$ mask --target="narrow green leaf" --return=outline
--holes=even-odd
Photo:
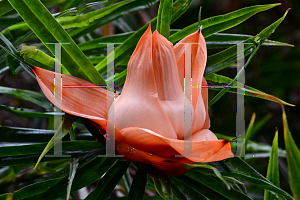
[[[255,54],[259,48],[260,46],[260,44],[259,44],[252,53],[251,56],[250,56],[245,64],[240,70],[237,74],[235,78],[227,85],[229,86],[224,88],[215,96],[214,96],[212,100],[211,99],[208,105],[209,106],[213,105],[216,102],[228,91],[229,91],[231,85],[232,85],[237,82],[239,76],[240,78],[241,74],[245,71],[245,69],[248,65]],[[209,70],[209,69],[213,68],[213,70],[215,70],[214,66],[210,68],[205,68]],[[238,90],[241,88],[236,89]]]
[[[233,200],[238,198],[233,195],[231,197],[227,198],[226,197],[230,196],[229,192],[234,192],[231,190],[227,190],[227,189],[221,182],[217,181],[213,178],[206,175],[201,174],[200,177],[203,176],[209,178],[211,182],[209,184],[213,186],[208,186],[202,182],[194,179],[192,177],[185,175],[177,176],[173,177],[178,180],[183,187],[193,198],[194,199],[217,199],[215,200],[231,199]],[[241,198],[246,199],[252,199],[245,195],[246,196]],[[220,192],[216,192],[217,189]]]
[[[122,178],[124,183],[124,187],[127,195],[129,194],[130,188],[132,184],[132,180],[129,170],[129,168],[124,174]]]
[[[62,45],[62,54],[64,57],[64,65],[71,74],[72,75],[89,81],[97,85],[106,85],[105,81],[99,73],[95,70],[93,66],[87,58],[78,47],[72,39],[46,8],[39,0],[31,0],[30,2],[26,0],[8,0],[11,4],[16,10],[33,31],[51,52],[54,54],[54,45],[48,42],[70,43]]]
[[[115,160],[111,158],[102,158],[96,157],[90,162],[82,168],[78,167],[78,170],[74,179],[73,184],[71,191],[73,192],[82,188],[94,182],[100,178],[115,162]],[[46,191],[42,193],[40,193],[36,195],[31,195],[35,190],[34,186],[33,188],[32,186],[31,190],[28,190],[28,194],[31,198],[26,198],[26,200],[39,200],[41,199],[46,200],[50,200],[57,199],[66,195],[66,190],[61,188],[66,188],[68,183],[68,177],[64,176],[64,177],[60,182],[55,185],[51,187]],[[49,182],[53,180],[54,179],[49,179],[44,182],[50,181]]]
[[[134,1],[129,3],[125,5],[120,7],[112,12],[110,14],[103,17],[94,21],[95,22],[90,23],[89,26],[84,27],[80,28],[75,28],[69,31],[69,34],[74,38],[78,38],[81,36],[85,35],[106,24],[122,17],[129,14],[137,11],[140,10],[148,8],[150,5],[155,3],[159,0],[142,1],[138,1],[136,0]]]
[[[102,147],[102,148],[94,150],[86,154],[79,159],[79,164],[78,169],[84,168],[87,165],[95,159],[99,154],[101,155],[105,153],[105,147]],[[53,174],[47,178],[47,180],[64,177],[67,177],[69,173],[70,169],[70,167],[69,165],[64,168],[60,170],[54,174]],[[97,161],[101,162],[96,164],[100,164],[104,162],[106,158],[105,157],[101,157],[103,158]]]
[[[87,200],[93,200],[100,199],[98,200],[106,199],[108,198],[115,187],[126,171],[129,165],[129,162],[119,161],[111,167],[107,172],[99,181],[97,185],[93,191],[84,199]]]
[[[224,15],[221,15],[201,20],[202,29],[202,33],[204,37],[207,37],[215,33],[223,31],[235,26],[241,23],[257,13],[260,12],[267,10],[276,6],[281,5],[279,4],[270,4],[266,5],[258,5],[244,8]],[[173,44],[174,43],[195,32],[198,30],[198,22],[195,23],[177,32],[170,36],[170,40]]]
[[[287,156],[288,169],[289,173],[290,186],[295,200],[299,200],[300,198],[300,189],[299,191],[300,185],[300,181],[299,183],[300,177],[300,152],[293,138],[288,126],[287,119],[284,109],[283,110],[282,116],[283,120],[284,134],[285,145]]]
[[[62,11],[73,7],[76,7],[83,1],[79,0],[67,0],[69,1],[64,1],[66,2],[62,5],[61,9]]]
[[[223,69],[233,63],[236,62],[236,55],[237,53],[236,46],[233,46],[223,51],[208,57],[207,62],[206,68],[204,73],[204,77],[205,76]],[[253,37],[242,42],[247,43],[251,43],[249,44],[245,44],[245,56],[251,53],[251,56],[253,56],[260,46],[275,30],[284,19],[288,12],[288,9],[283,16],[275,22],[261,31],[260,33]],[[250,57],[245,65],[251,60]]]
[[[194,165],[185,164],[185,166],[187,169],[198,168],[210,169],[213,170],[213,171],[218,178],[226,185],[228,190],[230,190],[230,185],[225,181],[220,172],[218,169],[209,165],[201,164],[192,164]]]
[[[159,8],[157,18],[157,24],[156,28],[158,32],[166,38],[168,39],[170,34],[170,24],[172,17],[173,0],[161,0],[159,6]]]
[[[16,55],[18,55],[18,53],[14,46],[4,35],[0,33],[0,39],[4,42],[7,47],[11,52],[12,53]],[[16,69],[19,65],[18,66],[18,62],[13,62],[9,60],[8,61],[7,65],[10,67],[12,72],[14,73]]]
[[[43,142],[47,142],[52,138],[55,133],[55,131],[51,130],[38,129],[24,128],[14,127],[10,127],[0,126],[0,134],[1,142],[28,142],[30,143],[35,142],[39,142],[39,143]],[[78,140],[88,140],[92,141],[94,140],[93,136],[89,133],[88,132],[84,132],[82,133],[78,133],[77,136],[76,136]]]
[[[181,200],[185,200],[192,199],[192,197],[190,195],[183,187],[175,178],[170,177],[171,185],[173,193],[177,196],[176,197],[180,199]],[[196,196],[198,196],[197,194]],[[205,199],[204,197],[203,199]]]
[[[220,182],[215,179],[214,178],[203,174],[195,170],[191,170],[185,174],[187,176],[204,185],[210,188],[216,192],[228,198],[233,200],[236,199],[251,199],[251,198],[244,194],[232,188],[229,191],[228,189],[224,184],[220,184]]]
[[[22,108],[18,108],[2,105],[0,105],[0,109],[14,114],[20,116],[30,118],[52,118],[56,115],[62,115],[61,113],[49,112],[41,112],[31,109]]]
[[[245,142],[244,140],[245,149],[247,149],[247,146],[250,136],[251,138],[252,130],[254,123],[256,115],[254,112],[253,114],[250,121],[248,128],[245,135]]]
[[[58,21],[65,29],[75,27],[82,27],[87,26],[91,23],[95,21],[95,20],[103,17],[107,15],[109,15],[114,11],[122,6],[123,6],[136,0],[125,0],[103,8],[98,10],[94,11],[81,15],[79,15],[68,17],[59,18]]]
[[[52,187],[57,184],[62,180],[62,178],[59,178],[55,179],[44,181],[37,183],[32,184],[21,189],[15,192],[14,193],[14,198],[19,199],[23,199],[28,198],[35,195],[43,193],[49,189],[51,187]]]
[[[52,109],[51,103],[48,100],[42,93],[40,93],[32,91],[19,89],[12,88],[1,86],[0,87],[0,94],[8,95],[15,98],[23,100],[29,101],[42,107],[49,110]]]
[[[286,147],[287,159],[289,172],[290,184],[293,194],[294,198],[298,200],[300,198],[299,191],[299,181],[300,152],[292,137],[290,130],[289,130],[285,112],[283,104],[280,99],[276,97],[271,95],[261,94],[253,91],[247,90],[245,90],[245,91],[253,94],[259,96],[261,96],[267,99],[270,99],[280,104],[280,105],[282,109],[282,115],[284,130],[285,145]]]
[[[130,191],[127,197],[127,200],[135,199],[136,200],[142,200],[144,196],[146,183],[147,179],[147,169],[139,168],[136,173],[133,180],[132,184],[130,188]]]
[[[69,131],[72,125],[72,123],[76,121],[78,117],[77,116],[69,115],[65,114],[62,122],[60,126],[57,131],[48,143],[41,154],[34,168],[35,169],[38,165],[39,163],[42,159],[52,147],[62,140],[62,139]]]
[[[276,127],[276,130],[272,146],[272,150],[270,154],[269,165],[268,163],[267,179],[271,182],[276,186],[278,187],[280,186],[279,181],[279,177],[278,158],[278,130]],[[275,198],[277,198],[269,192],[267,191],[265,191],[265,193],[264,200],[271,200]]]
[[[79,159],[77,158],[72,158],[70,164],[69,180],[68,182],[67,191],[66,200],[68,200],[70,196],[72,184],[75,177],[76,172],[79,164]],[[72,127],[70,129],[70,137],[71,141],[76,141],[75,129],[76,128]]]
[[[242,172],[246,173],[248,175],[244,175],[239,173],[225,173],[222,175],[227,176],[228,176],[236,178],[240,178],[252,184],[262,188],[262,189],[266,189],[273,192],[277,193],[289,199],[294,199],[289,194],[281,189],[274,185],[247,163],[238,157],[234,157],[234,158],[227,159],[225,162],[229,163],[227,164],[232,164],[238,167],[240,172],[242,169]]]
[[[214,33],[214,34],[210,36],[205,39],[207,48],[209,49],[216,48],[220,48],[229,47],[242,42],[255,36],[240,34],[220,33]],[[261,45],[266,46],[288,46],[293,47],[295,46],[287,43],[269,40],[265,40],[265,42]]]
[[[233,79],[230,78],[225,76],[213,73],[206,76],[205,75],[205,79],[209,82],[212,82],[220,84],[222,84],[233,85],[230,83],[234,83],[234,85],[236,85],[240,88],[244,87],[241,83],[237,82],[233,82]],[[231,89],[227,92],[242,94],[249,96],[253,97],[260,98],[272,101],[273,100],[267,99],[261,96],[257,96],[253,95],[250,93],[244,93],[244,91],[239,91],[241,90],[236,91],[236,89]],[[255,125],[253,132],[255,132],[258,130],[257,128],[262,127],[262,126],[270,117],[270,115],[268,115],[265,120],[263,120],[262,124],[256,124],[259,126],[256,128],[256,126]],[[266,93],[256,89],[247,85],[245,85],[245,87],[245,88],[259,93],[266,94]],[[284,105],[295,106],[282,100],[281,101]],[[209,89],[215,90],[219,90],[221,89],[216,89],[212,87],[209,87]],[[117,81],[117,78],[116,79]]]
[[[16,48],[27,40],[33,33],[31,30],[29,31],[21,37],[16,40],[13,42],[13,46]],[[0,49],[0,61],[4,59],[7,55],[7,53],[4,53],[6,52],[2,49],[1,51]]]
[[[99,38],[89,41],[82,43],[81,43],[78,45],[81,50],[84,51],[88,50],[92,50],[105,47],[107,46],[104,44],[98,44],[101,43],[105,43],[109,41],[111,43],[120,43],[127,39],[129,37],[134,33],[132,32],[127,32],[125,33],[117,34],[103,37]]]
[[[245,180],[250,183],[256,186],[267,190],[273,194],[278,194],[283,196],[288,199],[292,199],[291,200],[294,198],[291,195],[284,191],[280,188],[271,183],[271,182],[256,178],[246,175],[242,174],[235,172],[237,173],[233,173],[223,172],[222,175]]]
[[[25,60],[35,66],[40,67],[46,69],[50,71],[54,71],[54,69],[55,59],[48,55],[42,51],[37,49],[37,47],[33,46],[22,46],[20,53],[21,55],[24,59]],[[62,67],[62,73],[65,74],[70,75],[70,74],[64,66],[65,65],[61,65]]]
[[[20,156],[36,154],[40,154],[43,150],[45,147],[46,143],[41,143],[39,144],[22,145],[18,146],[8,146],[0,147],[1,151],[0,153],[0,157],[15,156]],[[103,145],[94,141],[64,141],[63,143],[62,141],[63,151],[83,150],[90,150],[97,149],[103,147]],[[53,153],[53,149],[52,149],[48,151],[50,152],[48,153]]]
[[[165,199],[165,200],[169,200],[173,199],[172,191],[170,181],[167,175],[154,168],[150,168],[149,170],[149,174],[153,180],[155,188],[159,195]]]

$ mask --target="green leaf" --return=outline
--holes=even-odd
[[[212,82],[220,84],[235,85],[236,85],[240,88],[244,87],[241,83],[237,82],[233,82],[233,79],[230,78],[225,76],[213,73],[206,76],[205,77],[205,78],[208,82]],[[229,88],[228,92],[232,93],[245,94],[243,95],[254,97],[268,100],[272,101],[272,100],[264,98],[263,96],[259,96],[253,95],[250,93],[245,93],[241,90],[236,91],[236,89],[231,89]],[[270,118],[270,115],[268,115],[265,120],[263,120],[262,124],[258,124],[257,128],[255,126],[253,132],[255,132],[259,129],[256,129],[263,126],[262,125]],[[245,85],[245,87],[245,88],[259,93],[266,94],[266,93],[256,89],[247,85]],[[281,101],[284,105],[295,106],[282,100]],[[216,89],[212,87],[209,87],[209,89],[215,90],[219,90],[221,89]]]
[[[0,109],[14,114],[20,116],[30,118],[52,118],[57,115],[62,115],[61,113],[49,112],[39,112],[35,110],[31,109],[22,108],[18,108],[2,105],[0,105]]]
[[[35,169],[38,165],[39,163],[42,159],[52,147],[62,140],[62,139],[69,131],[72,125],[72,123],[76,121],[78,117],[77,116],[73,116],[69,114],[65,114],[62,122],[60,126],[57,131],[48,143],[41,154],[34,168]]]
[[[284,131],[285,145],[286,149],[288,166],[289,172],[290,184],[293,194],[293,195],[297,200],[300,198],[299,191],[299,184],[299,177],[300,156],[300,152],[292,137],[290,130],[289,130],[285,112],[283,103],[282,103],[280,99],[274,96],[259,93],[249,90],[245,89],[245,91],[253,94],[254,95],[264,97],[264,98],[272,100],[280,104],[280,105],[282,109],[282,116]]]
[[[80,168],[80,166],[79,166],[74,179],[73,184],[71,191],[73,192],[80,189],[85,186],[90,184],[94,182],[100,178],[115,162],[115,160],[111,158],[102,158],[96,157],[90,162],[86,165]],[[35,195],[30,196],[30,198],[26,198],[26,200],[38,200],[42,199],[45,200],[49,200],[58,199],[58,198],[66,195],[66,190],[62,189],[63,188],[67,188],[68,180],[67,173],[62,180],[57,184],[52,187],[48,188],[48,190],[42,193]],[[36,189],[32,188],[31,188],[31,194]],[[50,181],[54,179],[49,179],[46,181]]]
[[[279,4],[270,4],[266,5],[258,5],[244,8],[224,15],[221,15],[201,20],[202,29],[202,33],[204,37],[207,37],[215,33],[223,31],[233,27],[241,23],[257,13],[263,11],[267,10],[276,6],[281,5]],[[198,30],[198,22],[186,27],[180,31],[177,32],[170,36],[170,40],[173,44],[174,43],[195,32]]]
[[[187,175],[187,174],[179,176],[175,176],[174,178],[178,180],[183,187],[193,198],[194,199],[214,199],[219,200],[227,199],[226,197],[230,197],[228,199],[235,200],[233,199],[238,199],[238,196],[241,199],[250,199],[252,198],[248,197],[237,191],[235,191],[241,195],[236,196],[232,194],[234,194],[232,190],[227,190],[227,187],[226,187],[218,181],[213,178],[203,174],[199,173],[200,174],[202,174],[198,177],[194,177],[194,178]],[[203,177],[202,176],[206,178],[202,180],[204,181],[202,181],[198,179]],[[206,177],[207,179],[208,178],[210,182],[208,183]],[[203,183],[207,181],[207,184]]]
[[[290,186],[295,200],[299,200],[300,198],[300,189],[299,191],[300,185],[300,181],[299,183],[300,177],[300,152],[293,138],[288,126],[287,119],[284,109],[283,110],[282,115],[284,131],[284,135],[285,145],[287,156],[287,161],[289,174]]]
[[[254,123],[256,115],[254,112],[253,114],[250,121],[248,128],[245,135],[245,140],[244,142],[245,148],[246,150],[247,146],[250,136],[251,138],[252,130]]]
[[[192,197],[190,195],[176,179],[171,177],[170,179],[171,183],[172,190],[173,192],[176,196],[177,197],[181,200],[185,200],[192,199]],[[201,197],[203,197],[202,199],[205,199],[202,195]],[[200,195],[196,195],[194,196],[199,196]],[[195,193],[197,192],[193,192],[191,193]],[[191,188],[190,190],[192,190]],[[200,197],[196,197],[198,198]]]
[[[194,170],[190,170],[190,171],[185,174],[185,175],[202,184],[210,188],[216,192],[228,198],[233,200],[236,199],[252,199],[239,191],[232,188],[230,190],[223,184],[212,177],[208,176],[203,174],[198,171]]]
[[[212,55],[207,58],[207,63],[204,75],[205,76],[218,71],[227,67],[231,64],[235,62],[236,62],[237,57],[236,59],[237,50],[236,46],[234,46],[216,54]],[[255,36],[244,41],[242,42],[247,43],[251,43],[249,44],[245,44],[245,56],[251,53],[251,57],[255,53],[260,46],[275,30],[283,20],[287,14],[288,10],[287,10],[283,16],[275,22],[261,31],[260,33]],[[250,57],[245,65],[246,66],[249,60],[250,62]]]
[[[8,146],[0,147],[1,152],[0,153],[0,157],[14,156],[27,155],[36,154],[40,154],[43,150],[45,147],[46,143],[41,143],[39,144],[22,145],[18,146]],[[62,144],[63,151],[83,150],[91,150],[103,147],[103,145],[94,141],[63,141]],[[53,149],[52,149],[48,151],[50,152],[48,153],[53,153]]]
[[[23,100],[29,101],[42,107],[49,110],[52,109],[51,103],[48,100],[42,93],[40,93],[32,91],[19,89],[12,88],[1,86],[0,87],[0,94],[8,95],[15,98]]]
[[[169,200],[173,199],[172,191],[171,186],[170,180],[169,179],[167,175],[154,168],[149,168],[149,174],[153,180],[155,188],[159,195],[165,199],[165,200]]]
[[[272,146],[272,150],[270,154],[269,165],[268,163],[267,179],[271,182],[276,186],[278,187],[280,186],[279,181],[279,177],[278,158],[278,129],[276,129],[276,130]],[[271,200],[275,198],[277,198],[269,192],[267,191],[265,191],[265,193],[264,200]]]
[[[70,195],[71,191],[72,184],[75,177],[76,172],[79,164],[79,159],[77,158],[72,158],[70,164],[69,181],[68,180],[67,193],[66,200],[69,200]],[[76,141],[75,128],[73,128],[77,126],[74,126],[70,128],[70,137],[71,141]]]
[[[5,43],[7,47],[11,52],[13,54],[18,55],[18,53],[14,46],[4,35],[0,33],[0,39]],[[10,70],[14,73],[16,69],[19,65],[18,62],[13,61],[12,59],[13,58],[8,56],[9,58],[7,62],[7,65],[12,69]]]
[[[13,8],[8,1],[4,0],[3,0],[1,1],[0,2],[0,16],[2,16],[7,13],[11,11],[12,9],[13,11]]]
[[[209,169],[213,170],[213,171],[218,178],[226,185],[228,190],[230,190],[230,185],[225,181],[220,172],[218,169],[209,165],[201,164],[192,164],[194,165],[185,164],[185,167],[188,169],[198,168]],[[200,170],[199,170],[200,172],[202,171]]]
[[[223,172],[222,175],[231,177],[236,178],[242,179],[247,181],[247,182],[252,184],[263,189],[265,189],[273,193],[274,194],[276,193],[283,196],[288,199],[293,199],[291,195],[284,191],[280,188],[271,183],[271,182],[256,178],[246,175],[242,174],[235,172],[237,173],[233,173]]]
[[[14,198],[17,199],[21,199],[30,198],[30,197],[35,195],[44,193],[45,192],[51,187],[52,187],[57,184],[63,179],[61,178],[56,178],[58,179],[53,179],[32,184],[21,189],[15,192],[14,193]]]
[[[55,133],[55,131],[51,130],[38,129],[24,128],[14,127],[10,127],[0,126],[0,132],[1,142],[40,142],[47,142],[52,138]],[[84,132],[82,133],[78,133],[76,137],[80,140],[88,140],[92,141],[94,140],[93,136],[89,133]]]
[[[89,26],[84,27],[80,28],[75,28],[69,31],[69,34],[74,38],[78,38],[81,36],[85,35],[106,24],[117,19],[134,12],[140,10],[144,9],[149,7],[150,4],[155,4],[158,0],[142,1],[138,1],[134,1],[129,3],[125,5],[120,7],[112,12],[110,14],[103,17],[94,21],[95,22],[90,23]]]
[[[238,34],[222,33],[214,33],[214,34],[210,36],[205,39],[206,43],[208,49],[219,48],[229,47],[242,42],[253,37],[255,37],[254,36],[242,34]],[[265,41],[262,45],[265,46],[287,46],[294,47],[294,45],[289,44],[276,41],[266,40]]]
[[[21,49],[20,53],[23,58],[28,62],[33,65],[39,67],[46,69],[50,71],[54,71],[54,69],[55,59],[48,55],[42,51],[37,49],[37,47],[33,46],[22,46]],[[62,67],[62,73],[65,74],[70,75],[70,74],[64,66],[65,65],[61,65]]]
[[[82,27],[87,26],[91,23],[95,21],[97,19],[99,19],[107,15],[109,15],[114,11],[123,6],[136,0],[125,0],[103,8],[98,10],[94,11],[81,15],[79,15],[68,17],[59,18],[58,21],[65,29],[75,27]]]
[[[127,162],[119,161],[111,167],[107,172],[99,181],[97,185],[93,191],[84,199],[87,200],[93,200],[100,199],[98,200],[106,199],[108,198],[115,187],[126,171],[129,165],[129,163]]]
[[[289,194],[281,189],[274,185],[247,163],[238,157],[228,159],[224,161],[231,165],[233,164],[239,168],[239,173],[240,171],[242,172],[246,174],[247,175],[245,175],[238,173],[221,173],[225,176],[229,176],[235,178],[240,178],[252,184],[262,188],[279,194],[289,199],[293,199]]]
[[[106,44],[98,44],[101,43],[105,43],[109,41],[111,43],[120,43],[127,39],[129,37],[134,33],[132,32],[127,32],[125,33],[117,34],[103,37],[99,38],[89,41],[82,43],[81,43],[78,45],[81,50],[84,51],[88,50],[92,50],[100,48],[106,47]]]
[[[13,193],[8,193],[0,195],[0,200],[13,200]]]
[[[157,24],[156,28],[158,32],[166,38],[168,39],[170,34],[170,24],[172,17],[173,0],[161,0],[159,6],[159,8],[157,18]]]
[[[13,46],[16,48],[27,40],[33,33],[32,31],[29,31],[21,37],[16,40],[13,42]],[[7,55],[7,53],[4,53],[6,52],[2,49],[1,51],[0,49],[0,61],[4,59]]]
[[[67,0],[69,1],[65,1],[61,7],[61,9],[62,11],[73,7],[76,7],[83,1],[79,0]]]
[[[102,148],[94,150],[91,152],[87,153],[79,159],[79,164],[78,169],[84,168],[87,165],[95,159],[99,154],[102,155],[105,153],[105,147]],[[53,174],[47,178],[47,180],[64,177],[67,177],[69,173],[70,170],[70,166],[69,165],[64,168],[60,170],[54,174]],[[105,160],[105,157],[101,157],[104,159],[97,160],[101,162],[102,164]]]
[[[52,53],[54,54],[53,44],[49,44],[49,42],[70,43],[62,45],[62,54],[64,58],[64,65],[69,72],[74,76],[87,80],[97,85],[106,85],[105,81],[99,73],[95,70],[93,66],[87,58],[78,47],[72,39],[56,20],[42,3],[38,0],[32,0],[29,2],[25,0],[8,0],[11,4],[16,10],[32,30]]]
[[[127,197],[127,200],[135,199],[136,200],[142,200],[144,196],[146,183],[147,179],[147,169],[143,169],[141,166],[137,171],[134,177],[132,184],[130,188],[130,191]]]

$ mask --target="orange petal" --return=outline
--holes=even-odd
[[[216,139],[213,133],[208,130],[204,130],[197,133],[194,135],[192,143],[188,141],[166,138],[149,130],[135,127],[132,127],[120,130],[120,139],[116,143],[122,143],[127,144],[131,146],[136,149],[161,157],[168,157],[178,155],[182,155],[186,157],[190,160],[194,162],[205,162],[212,157],[216,160],[222,160],[232,156],[231,148],[227,141],[223,140],[208,140],[209,139]],[[193,155],[198,155],[199,157],[184,154],[184,142],[192,144],[192,151]],[[203,138],[207,140],[202,142]],[[225,153],[222,151],[226,151]]]
[[[177,134],[177,139],[184,139],[184,118],[185,108],[190,108],[191,112],[193,110],[190,102],[186,99],[181,86],[178,73],[177,65],[172,43],[168,41],[165,37],[161,35],[155,30],[152,37],[153,41],[152,45],[153,57],[153,65],[156,82],[157,86],[158,94],[159,99],[168,117],[172,124],[174,129]]]
[[[214,133],[208,129],[202,129],[202,130],[197,132],[192,135],[192,141],[203,141],[214,140],[218,140],[218,139]]]
[[[117,141],[117,143],[122,143],[127,144],[135,148],[152,154],[157,156],[164,157],[168,157],[180,154],[175,150],[167,143],[163,140],[163,137],[161,137],[157,134],[153,132],[146,129],[143,129],[135,127],[130,127],[120,130],[121,135],[123,136],[122,139]]]
[[[129,127],[137,127],[150,129],[165,137],[172,138],[178,138],[167,115],[158,97],[157,87],[153,68],[152,55],[152,38],[151,27],[149,27],[141,38],[134,52],[129,61],[127,75],[124,87],[121,95],[115,102],[114,106],[115,116],[115,122],[116,128],[120,130]],[[113,111],[109,111],[109,119],[112,114]]]
[[[115,94],[104,89],[100,87],[97,87],[93,84],[87,81],[71,76],[62,74],[58,74],[38,67],[34,67],[32,71],[33,71],[42,90],[46,97],[54,104],[65,112],[74,115],[90,119],[98,123],[104,128],[106,123],[107,103],[109,108],[112,103],[116,94]],[[63,85],[62,90],[62,103],[57,103],[54,97],[54,79],[55,75],[57,77],[61,76]],[[80,86],[87,86],[85,87],[78,87]],[[94,86],[89,88],[88,86]]]
[[[183,174],[188,171],[185,167],[184,163],[192,164],[194,163],[183,158],[164,158],[149,154],[140,150],[134,148],[129,145],[125,144],[118,144],[117,147],[117,151],[122,155],[128,160],[132,162],[139,162],[151,165],[155,167],[159,170],[167,174],[172,175],[179,175]]]
[[[198,31],[186,37],[174,46],[174,51],[176,56],[179,74],[182,86],[183,88],[184,68],[185,60],[184,62],[185,52],[184,50],[185,46],[181,43],[198,43],[191,45],[192,49],[191,48],[192,60],[192,83],[193,87],[192,92],[192,103],[195,113],[193,123],[193,133],[201,130],[205,122],[206,114],[204,104],[201,93],[201,86],[207,58],[207,53],[206,44],[203,36],[200,31]]]

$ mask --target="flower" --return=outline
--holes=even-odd
[[[214,133],[209,130],[210,124],[208,113],[208,88],[192,88],[192,103],[186,98],[183,88],[185,53],[185,46],[181,43],[199,43],[199,45],[192,45],[191,50],[192,60],[192,77],[193,85],[206,85],[206,81],[203,77],[207,57],[205,41],[200,31],[191,34],[174,46],[165,38],[156,31],[152,34],[150,25],[137,45],[129,61],[127,75],[124,87],[120,96],[101,88],[70,88],[64,86],[71,85],[94,85],[84,80],[66,75],[62,75],[63,86],[62,91],[62,104],[55,104],[67,113],[88,119],[107,130],[107,124],[111,125],[111,119],[114,119],[115,127],[115,145],[116,151],[129,161],[140,162],[151,165],[164,172],[171,175],[178,175],[186,172],[185,163],[190,164],[197,162],[210,162],[222,160],[233,156],[230,143],[225,140],[218,140]],[[43,92],[51,102],[55,103],[53,92],[53,79],[54,73],[34,66],[33,70]],[[192,132],[192,137],[185,141],[184,114],[185,108],[192,110],[192,126],[189,131]],[[192,155],[201,155],[199,156],[184,155],[185,142],[192,144]],[[183,155],[179,157],[175,155]]]

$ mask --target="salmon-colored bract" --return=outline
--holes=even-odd
[[[197,162],[210,162],[222,160],[233,156],[230,143],[224,140],[218,140],[214,133],[209,130],[210,124],[208,113],[208,89],[203,87],[192,88],[192,102],[188,101],[184,93],[184,81],[185,43],[191,43],[192,85],[207,85],[203,75],[207,57],[205,40],[200,31],[191,34],[174,46],[165,38],[156,31],[152,34],[150,25],[137,45],[129,61],[127,75],[123,91],[119,96],[102,88],[62,88],[62,104],[56,104],[60,108],[67,113],[88,119],[99,125],[106,131],[107,121],[114,116],[116,151],[129,161],[140,162],[151,165],[164,172],[171,175],[179,175],[186,172],[185,163],[190,164]],[[33,70],[44,93],[51,102],[55,103],[53,81],[54,73],[34,66]],[[192,136],[186,141],[184,124],[184,112],[188,107],[192,112],[192,124],[191,128]],[[94,85],[81,79],[67,75],[62,75],[62,85]],[[201,156],[184,155],[185,142],[192,144],[192,154]]]

